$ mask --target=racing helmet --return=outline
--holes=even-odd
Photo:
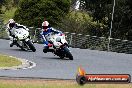
[[[15,26],[15,21],[12,19],[10,19],[9,22],[9,27],[11,27],[11,28]]]
[[[45,29],[47,29],[49,26],[49,22],[48,21],[44,21],[42,24],[42,28]]]

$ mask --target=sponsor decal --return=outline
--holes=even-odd
[[[83,69],[81,68],[83,67],[79,67],[77,77],[76,75],[76,80],[78,84],[82,85],[88,83],[130,83],[131,81],[131,76],[128,74],[86,74],[85,70]]]

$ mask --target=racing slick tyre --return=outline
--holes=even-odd
[[[67,57],[71,60],[73,60],[73,57],[71,53],[67,47],[65,47],[64,50],[65,52]]]
[[[34,46],[29,39],[27,42],[26,42],[30,49],[34,52],[36,51],[35,47]]]

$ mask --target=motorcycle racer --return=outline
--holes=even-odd
[[[9,43],[11,48],[13,45],[13,39],[15,38],[15,34],[14,36],[11,31],[12,31],[14,27],[16,29],[23,28],[28,31],[29,29],[24,26],[17,23],[12,19],[9,19],[9,20],[6,26],[7,26],[6,30],[7,30],[8,35],[10,39],[10,42]]]
[[[42,37],[44,45],[44,47],[43,52],[46,53],[47,53],[47,52],[50,46],[51,48],[52,44],[50,44],[48,38],[51,33],[60,33],[61,36],[62,32],[54,29],[52,26],[51,28],[48,21],[44,21],[42,24],[42,32],[40,33]]]

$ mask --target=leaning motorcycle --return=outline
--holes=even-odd
[[[60,34],[59,32],[59,34],[51,33],[47,38],[48,41],[49,39],[49,43],[53,45],[46,50],[48,52],[52,52],[56,55],[60,57],[61,59],[66,58],[64,57],[71,59],[69,60],[73,60],[73,57],[70,51],[68,43],[65,38],[65,35],[64,34]],[[42,51],[45,52],[45,50]]]
[[[13,28],[11,31],[11,32],[14,36],[15,38],[13,40],[13,45],[17,45],[16,46],[21,48],[23,50],[32,50],[34,53],[36,50],[31,39],[29,35],[29,32],[23,28]]]

